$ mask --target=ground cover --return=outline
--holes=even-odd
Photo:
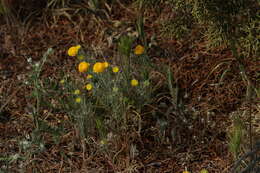
[[[250,140],[255,141],[259,140],[258,122],[259,118],[259,60],[254,54],[242,60],[248,77],[253,84],[245,83],[238,62],[231,49],[222,45],[209,49],[208,40],[204,38],[198,39],[201,33],[193,31],[190,37],[181,39],[166,34],[162,30],[161,20],[168,20],[170,9],[166,3],[160,12],[148,6],[141,17],[136,4],[128,4],[119,2],[114,4],[109,14],[95,13],[79,13],[72,15],[71,11],[66,11],[54,17],[44,21],[42,17],[35,17],[27,27],[19,25],[10,26],[2,21],[0,32],[0,80],[1,84],[0,89],[0,135],[1,139],[0,148],[0,171],[5,172],[163,172],[182,172],[186,170],[192,172],[199,172],[204,169],[211,173],[230,172],[235,160],[250,148]],[[117,91],[129,87],[130,93],[127,89],[122,91],[122,101],[118,94],[113,101],[120,101],[115,104],[103,101],[111,95],[103,94],[95,95],[95,86],[99,86],[99,89],[107,90],[106,85],[98,82],[107,78],[100,78],[92,69],[95,81],[86,83],[94,85],[91,89],[92,94],[90,102],[84,101],[81,107],[73,107],[74,102],[66,107],[58,101],[71,97],[73,101],[78,98],[77,95],[81,93],[85,94],[83,98],[88,98],[89,92],[78,87],[86,84],[84,76],[84,67],[79,70],[77,65],[83,60],[90,63],[89,71],[96,62],[108,62],[112,70],[109,79],[113,78],[118,83]],[[238,147],[240,151],[232,152],[229,148],[233,129],[241,127],[242,131],[239,135],[243,135],[242,145]],[[84,120],[76,118],[90,107],[89,103],[95,108],[92,117]],[[73,56],[68,56],[68,49],[79,44],[84,58],[80,59],[80,53]],[[135,48],[139,44],[146,49],[140,55],[136,55]],[[251,100],[247,100],[248,85],[253,85]],[[129,68],[133,72],[127,77],[117,77]],[[130,86],[130,82],[135,76],[138,80],[137,88]],[[241,121],[235,121],[234,117],[238,117],[247,123],[240,126],[234,126]],[[152,64],[151,70],[142,60],[147,57]],[[247,117],[251,117],[252,134],[248,135],[249,126]],[[114,67],[119,67],[119,73],[112,73]],[[125,86],[124,80],[129,78],[129,86]],[[141,99],[140,95],[148,96],[149,100]],[[142,67],[147,67],[147,73],[142,72]],[[131,60],[131,65],[122,59]],[[138,22],[144,16],[145,22]],[[82,110],[78,112],[72,112],[68,110]],[[126,115],[121,119],[116,115]],[[123,107],[114,107],[124,103]],[[63,92],[65,87],[70,92]],[[80,118],[91,114],[87,113]],[[71,85],[65,86],[66,82]],[[106,70],[101,67],[101,71]],[[81,90],[75,93],[77,89]]]

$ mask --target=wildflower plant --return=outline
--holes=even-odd
[[[53,51],[53,49],[49,48],[43,56],[43,59],[39,62],[34,63],[36,64],[31,64],[33,68],[33,72],[30,74],[28,82],[33,86],[32,97],[36,98],[35,99],[35,103],[36,102],[32,112],[34,123],[34,124],[37,130],[39,126],[39,116],[42,98],[42,94],[43,88],[40,81],[40,75],[43,67],[47,60],[47,58]]]
[[[43,137],[44,133],[48,133],[52,137],[52,141],[58,145],[60,137],[64,132],[63,124],[59,124],[54,126],[47,121],[46,120],[46,116],[44,119],[44,112],[50,113],[55,110],[55,106],[51,105],[49,100],[53,99],[52,93],[47,92],[50,88],[53,92],[57,85],[50,79],[45,79],[43,80],[42,76],[42,72],[45,65],[48,61],[48,57],[53,53],[53,49],[49,48],[44,54],[42,59],[34,64],[31,60],[27,62],[32,66],[32,71],[33,72],[29,73],[27,81],[25,83],[31,90],[31,94],[25,98],[29,100],[26,109],[28,116],[33,119],[34,128],[30,134],[26,135],[24,139],[19,142],[19,145],[21,153],[21,157],[23,157],[25,161],[30,159],[39,153],[45,151],[46,142]],[[67,81],[63,79],[64,80],[60,80],[58,85],[62,85]],[[53,110],[49,110],[49,106],[52,106]]]
[[[65,81],[63,83],[59,82],[59,86],[62,92],[58,98],[57,96],[57,99],[60,104],[60,108],[62,111],[67,113],[74,124],[78,132],[81,137],[85,137],[91,133],[92,133],[92,129],[94,128],[93,124],[95,123],[93,120],[93,109],[92,102],[87,100],[89,96],[89,93],[85,92],[86,89],[84,88],[83,83],[75,79],[73,80],[72,76],[70,76],[66,75],[61,81]]]
[[[80,48],[77,54],[73,54],[79,61],[76,69],[80,77],[60,84],[64,86],[64,96],[63,103],[69,113],[74,120],[78,129],[83,138],[89,136],[97,132],[100,137],[104,139],[109,131],[118,132],[127,129],[127,125],[129,114],[133,108],[140,111],[143,105],[149,101],[149,97],[152,90],[148,76],[143,75],[142,70],[147,68],[141,68],[140,63],[131,63],[135,61],[130,60],[130,58],[135,59],[142,58],[145,49],[142,45],[138,45],[136,48],[132,49],[132,43],[131,39],[127,41],[125,37],[119,46],[122,54],[127,61],[121,64],[112,63],[111,60],[101,60],[97,58],[89,57],[82,52],[84,51]],[[135,53],[137,49],[139,53]]]

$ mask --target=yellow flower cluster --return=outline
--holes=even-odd
[[[144,53],[144,49],[145,50],[143,46],[139,45],[137,45],[134,50],[134,52],[136,55],[140,55]]]
[[[90,74],[89,74],[85,77],[88,79],[90,79],[94,77]]]
[[[119,67],[116,66],[112,68],[112,71],[115,73],[119,72]]]
[[[84,61],[85,57],[83,55],[79,54],[78,53],[81,48],[80,44],[76,46],[73,46],[69,48],[67,53],[68,53],[69,56],[78,56],[78,58],[81,62],[78,64],[77,69],[80,73],[84,73],[88,71],[91,65],[89,62]],[[106,62],[97,62],[93,64],[92,69],[93,74],[90,71],[90,73],[86,75],[86,79],[90,79],[94,77],[92,76],[96,76],[93,73],[101,73],[105,71],[110,65],[109,63],[105,61]],[[144,53],[145,49],[142,45],[137,45],[134,50],[134,54],[138,55],[142,55]],[[76,99],[75,97],[75,102],[79,103],[82,101],[80,97],[78,96],[82,93],[78,89],[74,91],[74,95],[77,95]],[[130,85],[134,87],[138,86],[139,85],[139,81],[137,79],[133,79],[130,81]],[[93,84],[91,83],[87,83],[84,87],[87,91],[91,91],[93,88]],[[113,73],[118,73],[120,70],[121,69],[117,66],[113,66],[111,69]],[[119,89],[117,87],[113,87],[113,92],[117,93]],[[59,82],[62,84],[66,81],[62,80]]]
[[[78,71],[82,73],[87,71],[90,65],[90,64],[84,61],[82,62],[78,65]]]
[[[93,87],[92,84],[88,84],[85,86],[86,90],[90,91]]]
[[[81,102],[81,98],[79,97],[78,96],[75,100],[76,103],[80,103]]]
[[[104,67],[106,68],[110,65],[109,64],[108,62],[103,62]]]
[[[76,56],[77,55],[79,50],[81,47],[80,45],[76,45],[78,46],[73,46],[69,48],[67,53],[68,53],[69,56]]]
[[[107,62],[96,62],[93,66],[93,72],[95,73],[99,73],[104,72],[104,71],[109,65],[109,63]],[[78,71],[82,73],[87,72],[88,68],[89,70],[90,64],[87,62],[83,61],[79,63],[78,67]],[[87,78],[88,79],[92,78],[92,75],[88,75]]]
[[[137,86],[139,84],[138,80],[134,79],[131,80],[131,85],[133,86]]]
[[[93,72],[96,73],[100,73],[104,71],[108,65],[107,64],[109,63],[104,62],[106,63],[98,62],[94,64],[93,68]]]

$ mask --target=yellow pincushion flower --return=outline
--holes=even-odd
[[[90,74],[88,74],[86,78],[89,79],[93,78],[94,77]]]
[[[101,73],[102,72],[105,70],[105,65],[103,63],[99,62],[98,62],[94,64],[93,68],[93,72],[97,73]]]
[[[92,84],[88,84],[85,86],[86,90],[90,91],[91,90],[92,90],[93,87]]]
[[[137,45],[134,50],[134,52],[136,55],[140,55],[144,53],[144,47],[140,45]]]
[[[79,91],[78,89],[74,91],[75,96],[76,95],[79,95],[80,93],[80,89]]]
[[[108,62],[103,62],[104,68],[106,68],[110,65],[109,64]]]
[[[81,72],[86,72],[88,69],[90,65],[90,64],[84,61],[82,62],[78,65],[78,71]]]
[[[115,73],[119,72],[119,67],[116,66],[112,68],[112,71]]]
[[[69,48],[67,53],[68,53],[69,56],[76,56],[77,55],[79,50],[81,47],[80,45],[76,45],[78,46],[73,46]]]
[[[137,86],[139,84],[138,80],[134,79],[131,80],[131,85],[133,86]]]
[[[76,103],[80,103],[81,102],[81,98],[79,97],[78,96],[75,100]]]

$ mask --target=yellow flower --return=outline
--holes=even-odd
[[[90,74],[88,74],[86,78],[89,79],[93,78],[94,77]]]
[[[85,86],[86,90],[90,91],[93,87],[92,84],[88,84]]]
[[[119,72],[119,68],[116,66],[117,67],[113,67],[112,71],[115,73]]]
[[[104,68],[106,68],[110,65],[109,64],[108,62],[103,62]]]
[[[136,55],[140,55],[144,53],[144,47],[140,45],[137,45],[134,50],[134,52]]]
[[[75,96],[76,95],[79,95],[80,93],[80,89],[79,91],[78,89],[74,91]]]
[[[81,102],[81,98],[79,97],[78,96],[75,100],[76,103],[80,103]]]
[[[82,62],[78,65],[78,71],[81,72],[86,72],[88,69],[90,65],[90,64],[84,61]]]
[[[131,85],[133,86],[137,86],[138,84],[138,80],[134,79],[131,80]]]
[[[103,72],[105,69],[105,67],[103,63],[99,62],[98,62],[94,64],[93,68],[93,72],[98,73]]]
[[[69,56],[76,56],[77,55],[79,50],[81,47],[80,45],[76,45],[78,46],[73,46],[69,48],[67,53],[68,53]]]
[[[65,82],[64,78],[63,80],[60,80],[60,84],[64,84]]]

